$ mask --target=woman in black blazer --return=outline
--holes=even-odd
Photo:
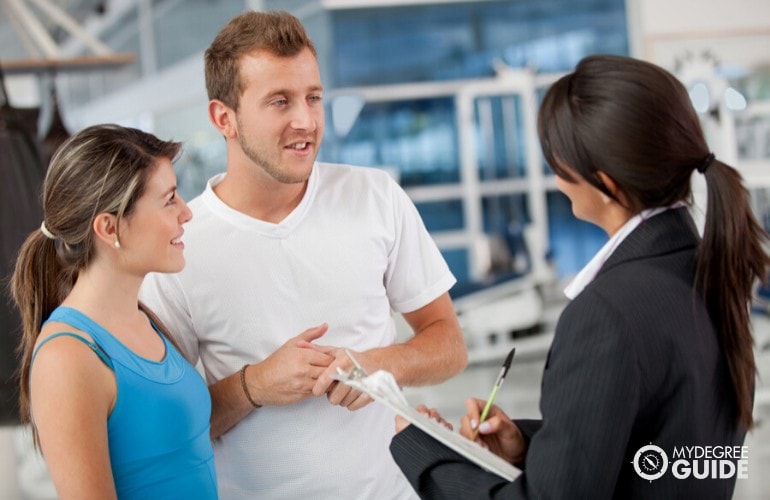
[[[590,499],[731,498],[737,475],[744,474],[749,451],[740,447],[751,424],[755,371],[748,308],[755,280],[765,278],[770,260],[762,245],[768,236],[756,222],[738,171],[711,155],[686,89],[673,75],[653,64],[620,56],[590,56],[549,89],[540,108],[538,129],[544,156],[556,174],[558,188],[570,198],[575,216],[603,228],[611,238],[564,292],[572,299],[559,319],[543,375],[540,406],[542,421],[513,421],[497,406],[479,429],[478,442],[525,471],[513,483],[485,471],[400,419],[391,447],[391,454],[422,498],[551,498]],[[691,200],[690,177],[694,173],[705,177],[708,199],[704,232],[701,239],[687,208]],[[470,399],[459,431],[467,437],[476,429],[483,400]],[[710,460],[692,460],[687,450],[710,454]],[[692,466],[701,477],[709,466],[708,478],[696,479]]]

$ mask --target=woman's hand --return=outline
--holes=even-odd
[[[443,418],[436,409],[426,407],[425,405],[420,405],[416,407],[416,410],[443,425],[450,430],[454,430],[452,424]],[[396,421],[396,433],[400,432],[411,423],[408,420],[397,414],[395,421]]]
[[[460,434],[470,439],[478,426],[478,432],[475,441],[510,463],[515,464],[522,461],[526,452],[526,444],[522,434],[510,418],[498,406],[492,406],[484,422],[479,425],[479,418],[487,401],[470,398],[465,403],[467,414],[461,418]]]

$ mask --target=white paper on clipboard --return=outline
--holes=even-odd
[[[477,465],[488,471],[496,474],[505,479],[511,481],[521,474],[521,470],[483,447],[453,431],[418,411],[409,404],[401,389],[397,385],[392,374],[383,370],[378,370],[370,375],[360,376],[345,374],[337,374],[334,378],[369,395],[376,401],[385,405],[431,436]]]

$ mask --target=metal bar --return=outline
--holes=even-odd
[[[72,36],[79,39],[97,55],[108,55],[112,53],[111,49],[83,28],[79,23],[60,8],[46,0],[29,0],[34,3],[48,16]]]
[[[157,73],[157,51],[153,18],[153,8],[151,0],[139,0],[138,5],[138,25],[141,56],[142,75],[147,76]]]
[[[60,57],[60,51],[58,46],[48,32],[25,4],[20,0],[7,0],[7,4],[14,12],[15,16],[24,26],[27,32],[45,57],[53,59]]]
[[[43,57],[39,49],[31,38],[27,30],[24,29],[22,21],[18,17],[13,9],[5,2],[0,2],[0,7],[5,11],[7,18],[11,20],[11,25],[25,49],[31,55],[35,57]]]

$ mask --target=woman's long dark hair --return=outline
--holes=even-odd
[[[752,397],[756,374],[749,311],[753,288],[758,280],[766,280],[770,259],[763,245],[769,236],[755,220],[741,176],[735,169],[712,156],[686,89],[672,74],[654,64],[622,56],[598,55],[584,58],[573,72],[561,78],[546,93],[539,112],[538,131],[544,155],[556,175],[573,182],[575,173],[609,196],[615,198],[598,175],[599,170],[612,178],[625,196],[623,201],[633,213],[649,208],[691,201],[691,174],[702,171],[706,179],[708,199],[703,237],[697,252],[695,286],[704,299],[724,349],[733,385],[739,422],[748,430],[753,424]]]
[[[131,214],[138,199],[142,196],[151,167],[161,158],[175,159],[181,150],[181,143],[162,140],[141,130],[109,124],[87,127],[71,137],[59,147],[52,159],[44,181],[42,197],[45,227],[50,236],[37,229],[29,235],[20,249],[10,284],[11,293],[21,316],[23,333],[18,350],[21,358],[19,406],[22,424],[31,422],[29,378],[34,348],[43,323],[68,294],[75,283],[79,272],[90,266],[96,253],[92,225],[95,215],[102,212],[111,213],[117,216],[119,230],[121,220]],[[33,438],[35,445],[39,444],[37,432],[33,425]]]

